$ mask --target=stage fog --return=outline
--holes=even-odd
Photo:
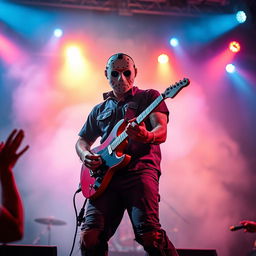
[[[80,130],[89,112],[93,106],[102,100],[102,93],[111,89],[104,75],[105,64],[109,56],[118,52],[125,52],[133,57],[138,69],[138,73],[135,84],[142,89],[153,88],[162,93],[169,86],[186,77],[192,82],[173,99],[165,99],[170,112],[167,141],[162,146],[162,175],[160,179],[160,216],[162,225],[177,248],[216,249],[220,256],[245,256],[252,248],[255,235],[246,234],[242,231],[230,232],[228,226],[236,224],[243,219],[255,219],[255,186],[256,178],[255,143],[256,117],[255,70],[255,52],[252,48],[252,36],[249,28],[235,25],[223,26],[223,17],[210,16],[198,17],[120,16],[112,14],[37,8],[12,4],[6,4],[2,7],[14,14],[12,20],[7,16],[1,17],[0,26],[0,71],[1,129],[0,140],[4,140],[13,128],[21,128],[25,130],[25,144],[30,144],[30,149],[15,166],[15,176],[23,198],[26,224],[24,239],[19,243],[48,245],[48,231],[46,226],[34,221],[34,219],[53,216],[66,222],[64,226],[51,226],[51,244],[57,245],[59,255],[69,255],[75,230],[75,216],[72,199],[74,193],[78,188],[81,164],[75,152],[75,144]],[[110,243],[110,249],[140,249],[134,241],[130,223],[126,215],[117,233]],[[80,58],[77,63],[69,63],[65,52],[68,46],[77,46],[80,50]],[[233,40],[240,40],[242,47],[241,52],[236,55],[228,52],[228,43]],[[237,71],[235,75],[226,73],[225,66],[230,62],[236,63]],[[179,37],[179,47],[173,49],[168,43],[171,36]],[[169,62],[163,65],[158,62],[158,56],[163,53],[169,55]],[[51,34],[56,27],[61,27],[64,35],[58,39]],[[84,199],[81,193],[76,198],[77,207],[79,212]],[[74,255],[79,255],[78,234]],[[23,19],[24,15],[29,15],[29,19]],[[231,22],[227,15],[226,22]]]

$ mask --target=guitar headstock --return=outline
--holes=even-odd
[[[181,89],[189,85],[190,83],[189,79],[187,78],[183,78],[185,79],[178,81],[180,82],[177,82],[166,89],[164,93],[162,94],[164,98],[174,98],[178,93]]]

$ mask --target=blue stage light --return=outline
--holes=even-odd
[[[60,37],[64,34],[63,33],[62,29],[61,29],[58,28],[54,30],[54,36],[56,37]]]
[[[243,11],[238,11],[236,14],[236,18],[239,23],[244,23],[246,21],[247,17],[245,12]]]
[[[170,41],[170,45],[174,47],[178,46],[179,44],[179,42],[177,38],[171,38]]]
[[[226,65],[226,71],[229,73],[234,73],[236,68],[235,69],[235,65],[231,64],[227,64],[229,65]]]

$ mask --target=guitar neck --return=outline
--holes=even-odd
[[[162,95],[160,95],[143,111],[136,119],[136,123],[139,124],[147,118],[150,114],[164,99]]]
[[[145,120],[150,114],[164,99],[165,98],[161,95],[159,95],[142,113],[136,118],[136,123],[139,124]],[[128,135],[124,130],[119,136],[115,138],[111,144],[109,145],[111,149],[111,151],[114,151],[128,136]]]

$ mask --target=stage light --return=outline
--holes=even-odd
[[[246,21],[247,17],[245,12],[243,11],[238,11],[236,14],[236,18],[239,23],[244,23]]]
[[[226,65],[226,71],[229,73],[234,73],[236,68],[235,69],[235,65],[231,64],[227,64],[229,65]]]
[[[170,41],[170,45],[174,47],[177,47],[179,44],[179,42],[177,38],[171,38]]]
[[[54,30],[54,36],[57,37],[61,37],[63,35],[63,31],[60,29],[58,28]]]
[[[159,63],[164,64],[168,62],[169,60],[169,59],[168,55],[164,54],[160,54],[162,55],[159,55],[158,60]]]
[[[65,50],[65,54],[66,62],[69,67],[69,69],[76,70],[81,70],[84,65],[84,58],[83,54],[82,49],[79,45],[75,45],[71,44],[67,46]]]
[[[84,45],[81,44],[83,43],[77,42],[68,42],[65,46],[64,44],[63,53],[63,65],[59,73],[59,79],[60,84],[61,84],[67,88],[73,88],[79,86],[77,87],[84,85],[86,80],[90,74],[90,70],[89,67],[88,62],[85,57],[84,49]]]
[[[72,45],[74,46],[68,46],[66,49],[66,56],[69,60],[73,60],[80,59],[81,57],[81,49],[80,51],[79,47]]]
[[[238,42],[234,41],[232,41],[229,45],[230,52],[231,51],[235,53],[239,52],[240,50],[240,44]]]

